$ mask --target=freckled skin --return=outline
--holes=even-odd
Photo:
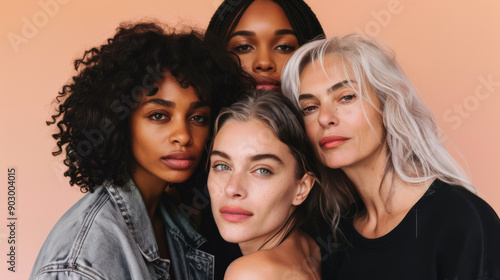
[[[308,108],[304,119],[306,127],[306,132],[316,151],[322,163],[331,168],[340,168],[346,171],[356,166],[376,166],[379,162],[383,162],[386,156],[383,124],[381,115],[378,111],[381,107],[375,95],[371,90],[362,98],[346,85],[332,92],[327,90],[339,82],[353,80],[351,77],[341,74],[326,76],[321,68],[314,68],[310,62],[301,73],[300,95],[308,94],[313,97],[300,100],[301,108]],[[344,143],[334,148],[327,148],[320,146],[322,137],[333,135],[348,138]],[[335,55],[327,55],[324,61],[326,69],[333,69],[330,73],[343,73],[337,66],[341,63]],[[367,95],[374,102],[375,108],[365,99]],[[357,80],[352,84],[357,88]]]
[[[223,238],[229,242],[238,243],[244,252],[254,252],[281,228],[297,204],[295,197],[299,189],[301,179],[295,179],[296,161],[286,145],[280,141],[264,123],[254,120],[243,122],[229,120],[222,127],[215,138],[213,150],[227,154],[229,159],[212,153],[210,160],[210,169],[208,184],[215,220]],[[240,223],[226,222],[219,212],[222,206],[237,206],[253,213],[249,219]],[[281,162],[271,158],[267,158],[259,160],[250,160],[253,155],[272,154],[279,158]]]

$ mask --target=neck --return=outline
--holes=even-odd
[[[382,183],[388,158],[387,148],[383,145],[380,150],[376,152],[369,158],[364,161],[352,166],[349,166],[342,169],[354,185],[366,208],[366,212],[371,214],[386,210],[386,202],[390,195],[392,177],[392,173],[387,174],[383,184]]]
[[[418,184],[413,184],[406,182],[401,179],[391,170],[385,171],[387,163],[387,153],[381,152],[379,156],[373,161],[368,164],[360,165],[343,169],[346,174],[353,183],[365,206],[365,210],[357,214],[354,219],[354,227],[364,236],[370,238],[374,238],[382,236],[388,233],[398,225],[413,206],[425,192],[430,185],[430,181]]]
[[[152,222],[158,205],[161,198],[165,190],[168,185],[168,183],[160,179],[144,170],[138,167],[130,174],[140,192],[149,216]]]

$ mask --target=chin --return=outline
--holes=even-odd
[[[331,154],[324,154],[320,156],[320,160],[323,165],[329,168],[334,169],[340,169],[347,166],[350,162],[346,161],[344,157],[339,155]]]
[[[177,184],[185,182],[193,175],[193,170],[184,170],[182,171],[178,171],[173,174],[170,174],[166,176],[163,176],[163,178],[161,178],[167,182]]]
[[[222,225],[219,220],[218,222],[216,219],[216,223],[218,228],[221,235],[224,240],[230,243],[239,243],[244,241],[242,237],[245,236],[245,232],[241,232],[237,230],[233,229],[235,228],[231,226],[226,226]]]
[[[230,243],[239,243],[241,241],[239,237],[238,239],[238,234],[234,234],[233,232],[229,232],[219,229],[221,235],[224,240]]]

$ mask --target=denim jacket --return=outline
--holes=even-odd
[[[169,270],[175,279],[213,279],[214,256],[197,249],[206,241],[183,216],[172,200],[166,194],[158,205],[157,214],[165,224],[167,241],[171,260],[161,259],[150,219],[140,193],[132,179],[127,185],[119,188],[107,182],[82,198],[64,214],[51,231],[44,244],[33,267],[30,279],[170,279]]]

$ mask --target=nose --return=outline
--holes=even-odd
[[[272,52],[266,49],[262,49],[258,50],[252,67],[254,72],[263,72],[276,71],[276,64],[273,57]]]
[[[318,121],[321,126],[325,128],[332,126],[335,126],[339,124],[339,120],[337,116],[337,109],[333,107],[335,106],[329,105],[325,106],[320,106],[319,111]]]
[[[193,139],[192,138],[191,132],[188,126],[187,121],[183,120],[174,120],[176,121],[172,121],[172,126],[170,127],[171,131],[169,139],[170,143],[174,144],[178,144],[182,146],[186,146],[191,144]]]
[[[236,198],[238,199],[245,198],[247,194],[245,184],[246,186],[246,181],[243,175],[237,172],[233,172],[230,176],[229,180],[226,185],[224,190],[226,195],[231,198]]]

